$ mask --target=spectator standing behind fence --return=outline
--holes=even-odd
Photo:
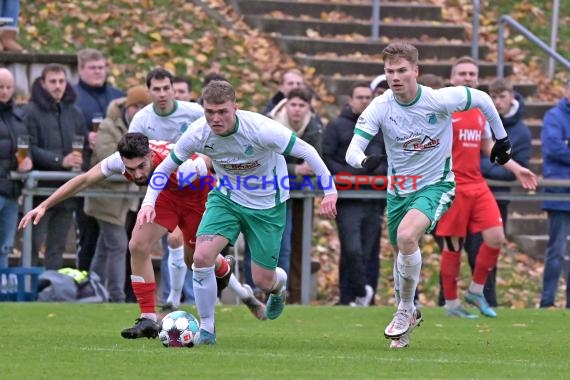
[[[126,253],[128,244],[127,233],[125,227],[126,217],[129,210],[138,210],[139,199],[130,197],[124,198],[94,197],[86,197],[85,202],[85,213],[97,220],[100,232],[97,242],[95,253],[89,270],[96,272],[108,290],[111,302],[125,302]],[[128,125],[138,111],[151,102],[146,86],[136,86],[129,89],[126,98],[119,98],[111,102],[106,117],[102,122],[97,133],[96,142],[91,159],[91,166],[95,165],[115,152],[118,144],[124,134],[128,133]],[[103,182],[96,187],[100,189],[120,191],[137,190],[136,185],[123,183]]]
[[[531,154],[531,132],[523,121],[525,107],[522,95],[515,93],[512,84],[503,78],[498,78],[489,84],[489,93],[501,118],[503,124],[512,143],[512,159],[524,167],[528,167]],[[515,181],[516,177],[512,172],[499,165],[491,163],[488,156],[481,152],[481,172],[486,179],[508,181]],[[473,235],[469,234],[464,242],[471,268],[474,268],[478,250],[483,241],[481,233]],[[496,277],[497,267],[495,266],[487,278],[484,290],[484,295],[490,306],[497,306],[496,285]],[[503,222],[503,227],[507,224],[509,200],[497,200],[498,205]],[[511,188],[505,187],[491,187],[492,192],[509,192]]]
[[[338,305],[369,306],[374,297],[378,282],[380,263],[380,235],[382,227],[382,220],[386,203],[384,199],[362,199],[340,198],[337,202],[337,224],[340,246],[339,281],[340,298]],[[323,158],[332,175],[347,173],[354,175],[387,175],[387,162],[385,158],[379,162],[378,166],[369,171],[363,168],[355,168],[346,163],[345,155],[354,133],[354,128],[359,116],[372,100],[373,96],[372,91],[367,83],[356,83],[352,88],[351,96],[347,105],[343,107],[339,116],[330,122],[325,130],[323,138]],[[366,156],[375,155],[386,157],[382,133],[378,133],[373,139],[365,151]]]
[[[382,74],[376,77],[372,80],[370,84],[370,88],[373,94],[373,98],[383,94],[389,87],[388,83],[386,79],[386,75]]]
[[[83,49],[77,52],[79,81],[74,87],[77,93],[76,105],[82,112],[88,132],[89,147],[83,167],[84,170],[89,170],[91,162],[90,157],[95,144],[98,126],[105,116],[109,105],[112,100],[126,96],[124,92],[115,88],[106,82],[107,76],[107,59],[100,51],[93,49]],[[77,200],[78,205],[75,215],[77,240],[78,244],[77,251],[77,267],[81,270],[88,270],[95,252],[99,231],[99,225],[95,219],[85,214],[83,197]]]
[[[15,105],[13,100],[14,88],[14,77],[8,69],[0,68],[0,268],[8,268],[8,257],[12,250],[16,231],[18,215],[18,198],[21,192],[21,182],[10,180],[10,171],[17,171],[24,172],[32,169],[32,161],[28,155],[19,155],[18,147],[25,142],[21,139],[28,137],[22,108]],[[25,149],[26,154],[29,147]]]
[[[545,179],[570,179],[570,79],[566,82],[564,95],[556,106],[548,111],[544,117],[541,135],[543,158],[543,175]],[[570,201],[544,201],[543,208],[548,212],[549,236],[545,257],[543,280],[543,285],[540,303],[541,308],[554,307],[559,279],[563,265],[564,257],[567,253],[567,239],[570,234]],[[558,188],[546,188],[545,191],[549,193],[570,194],[570,188],[556,187]],[[566,308],[570,308],[570,271],[566,283]]]
[[[296,69],[290,69],[284,73],[279,88],[278,92],[274,94],[272,98],[269,100],[264,109],[261,113],[267,115],[275,106],[288,97],[289,92],[295,88],[304,87],[305,85],[303,75],[300,70]]]
[[[48,64],[42,71],[41,76],[33,82],[30,102],[26,108],[25,122],[30,136],[30,150],[35,170],[56,171],[63,171],[80,170],[86,149],[87,133],[83,116],[80,110],[75,106],[76,94],[73,88],[68,82],[65,69],[61,64]],[[70,227],[72,222],[72,213],[77,204],[75,199],[69,199],[49,210],[42,221],[34,228],[32,240],[32,265],[39,265],[38,254],[41,243],[45,237],[45,251],[44,266],[48,269],[60,269],[62,265],[62,256]],[[38,186],[58,187],[66,181],[41,181]],[[73,142],[78,139],[84,141],[84,146],[82,150],[72,150]],[[33,203],[37,206],[46,197],[35,197]]]
[[[0,17],[6,18],[10,18],[12,21],[4,25],[0,26],[0,50],[9,51],[14,51],[18,52],[22,51],[22,46],[17,41],[18,27],[20,8],[20,0],[4,0],[0,2]]]

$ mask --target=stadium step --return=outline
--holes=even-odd
[[[351,85],[350,80],[356,76],[363,80],[369,80],[382,72],[381,50],[394,38],[408,39],[418,47],[420,54],[420,73],[434,73],[448,79],[453,59],[471,53],[471,46],[465,28],[460,24],[443,21],[441,6],[410,4],[406,2],[390,2],[381,4],[381,38],[377,40],[370,39],[372,7],[370,2],[357,3],[349,2],[275,0],[234,0],[233,3],[249,25],[271,35],[282,50],[292,56],[301,66],[312,67],[316,74],[323,77],[330,93],[334,95],[338,103],[342,102]],[[481,77],[494,77],[497,71],[496,64],[492,62],[481,62]],[[536,87],[531,84],[519,86],[518,90],[526,96],[536,92]],[[478,53],[483,58],[489,51],[489,46],[481,45]],[[506,76],[513,73],[513,66],[508,62],[505,68]]]
[[[337,13],[342,13],[357,19],[370,19],[372,13],[371,8],[371,3],[367,3],[354,4],[349,2],[341,3],[317,1],[277,0],[234,0],[234,2],[241,13],[255,15],[265,15],[269,13],[275,12],[284,13],[285,9],[288,16],[308,16],[319,18],[324,14]],[[381,18],[386,19],[429,20],[441,20],[442,16],[441,7],[435,5],[425,4],[415,4],[412,6],[406,3],[390,2],[381,2]]]

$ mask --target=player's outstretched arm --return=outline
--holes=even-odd
[[[38,206],[25,215],[20,222],[18,228],[23,229],[32,221],[34,225],[37,225],[48,209],[69,198],[81,191],[97,183],[102,181],[106,178],[103,174],[99,163],[87,172],[79,175],[69,180]]]

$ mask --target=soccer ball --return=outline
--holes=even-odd
[[[168,314],[162,319],[160,327],[159,338],[162,344],[166,347],[191,347],[194,345],[193,340],[198,335],[199,329],[199,321],[191,314],[184,311],[175,311]]]

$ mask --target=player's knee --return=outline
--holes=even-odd
[[[397,245],[399,250],[407,252],[413,251],[417,247],[419,242],[419,238],[416,232],[411,228],[399,228],[397,235]]]
[[[267,292],[271,291],[275,281],[274,273],[270,271],[265,271],[261,272],[256,272],[252,273],[253,281],[257,287],[261,289],[266,292]]]
[[[203,268],[207,267],[214,266],[218,255],[218,253],[201,250],[196,250],[193,255],[193,265],[198,268]]]
[[[498,231],[495,233],[489,234],[484,240],[485,244],[492,248],[500,248],[505,242],[505,236],[503,232],[502,231]]]
[[[150,251],[151,245],[147,242],[142,239],[131,239],[129,242],[129,249],[131,253],[132,256],[136,256],[138,257],[143,256],[149,253]]]
[[[183,245],[184,244],[183,237],[182,235],[172,234],[168,234],[167,241],[168,246],[172,248],[177,248]]]

